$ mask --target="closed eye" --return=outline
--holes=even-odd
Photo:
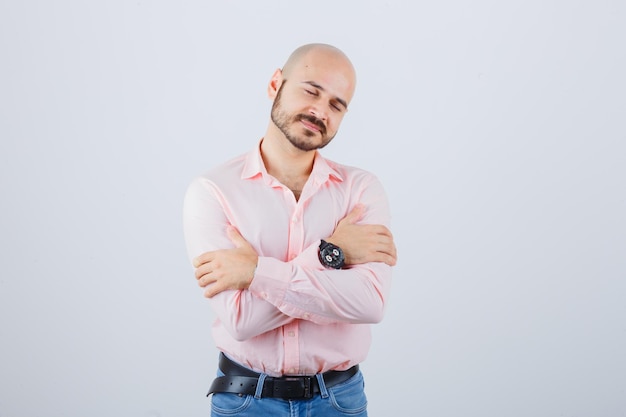
[[[340,104],[333,102],[330,103],[331,108],[335,111],[342,112],[343,110],[343,108]]]
[[[325,88],[314,81],[303,81],[302,83],[305,87],[304,89],[308,95],[315,96],[319,96],[319,91],[325,92]],[[334,110],[342,112],[348,109],[348,105],[346,101],[339,97],[333,97],[332,100],[333,100],[330,104],[333,109]],[[310,90],[309,87],[314,87],[316,90]]]

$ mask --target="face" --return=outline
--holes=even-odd
[[[347,110],[348,102],[352,95],[354,85],[351,68],[341,67],[341,63],[333,62],[327,63],[321,61],[323,65],[315,65],[312,61],[305,62],[289,72],[282,81],[273,102],[271,114],[271,120],[295,148],[305,151],[309,151],[322,148],[328,144],[334,137]]]

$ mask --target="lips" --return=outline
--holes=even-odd
[[[317,126],[306,121],[302,120],[301,121],[301,122],[304,126],[310,130],[316,131],[320,131],[320,128]]]
[[[313,116],[302,114],[298,116],[298,121],[300,121],[304,126],[310,130],[321,132],[324,135],[326,131],[326,128],[323,122]]]

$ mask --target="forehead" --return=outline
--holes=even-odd
[[[301,58],[290,70],[290,74],[286,77],[293,80],[294,84],[305,83],[314,84],[319,86],[330,94],[349,102],[353,95],[355,87],[355,77],[354,70],[350,62],[344,57],[335,53],[323,51],[312,51]]]

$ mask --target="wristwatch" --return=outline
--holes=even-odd
[[[319,247],[319,259],[322,264],[323,265],[328,268],[341,269],[345,264],[345,259],[344,254],[341,248],[331,243],[321,240],[321,243]]]

